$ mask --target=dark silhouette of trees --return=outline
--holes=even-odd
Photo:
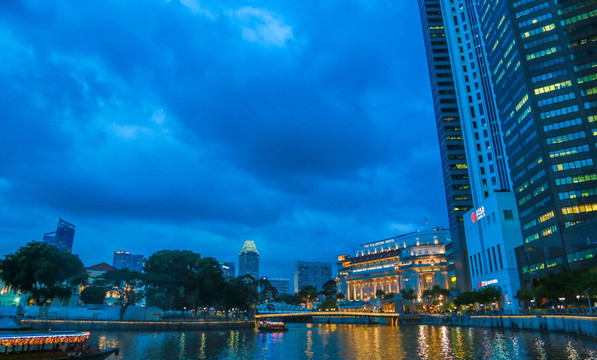
[[[119,317],[123,321],[125,313],[129,306],[132,306],[136,304],[145,297],[145,293],[142,289],[144,276],[142,273],[126,269],[107,271],[94,283],[95,286],[104,288],[117,294],[118,298],[117,302],[120,306]]]
[[[104,286],[91,285],[86,287],[81,291],[80,295],[80,299],[85,305],[96,304],[103,304],[104,302],[107,290]]]
[[[4,260],[0,261],[0,279],[11,288],[28,294],[34,299],[37,305],[44,306],[54,298],[65,299],[69,298],[77,287],[86,283],[87,279],[87,274],[81,261],[74,255],[66,251],[62,251],[52,245],[34,241],[20,248],[13,254],[7,255]]]

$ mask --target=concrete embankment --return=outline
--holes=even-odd
[[[101,331],[107,330],[112,331],[168,331],[223,330],[254,328],[255,325],[253,321],[113,321],[91,320],[61,320],[25,319],[20,322],[22,326],[30,327],[35,329],[48,330]]]
[[[321,316],[312,318],[313,323],[347,324],[375,324],[398,325],[405,325],[420,324],[421,318],[418,316],[399,316],[393,317],[365,316],[356,316],[352,317],[348,316],[338,316],[331,315],[322,317]]]
[[[482,315],[476,316],[447,316],[423,315],[421,323],[429,325],[445,325],[462,326],[483,327],[513,329],[521,329],[551,331],[556,331],[588,336],[597,339],[597,317],[590,316],[546,315],[496,315],[486,316]]]

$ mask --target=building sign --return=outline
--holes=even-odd
[[[471,219],[472,223],[474,223],[484,217],[485,217],[485,211],[484,206],[481,206],[481,207],[477,209],[473,212],[471,214]]]
[[[493,280],[482,281],[478,282],[479,289],[480,288],[489,285],[496,284],[498,283],[498,279],[491,279]]]

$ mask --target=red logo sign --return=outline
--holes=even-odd
[[[476,213],[473,211],[471,214],[471,219],[472,223],[475,223],[476,221]]]

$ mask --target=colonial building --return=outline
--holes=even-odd
[[[338,257],[338,272],[337,279],[339,291],[345,294],[346,300],[364,300],[375,298],[379,289],[387,293],[399,293],[402,289],[411,288],[420,296],[424,290],[437,285],[444,289],[449,288],[449,281],[447,267],[446,245],[450,243],[450,231],[442,228],[436,228],[432,230],[427,230],[410,233],[387,239],[361,245],[354,256],[342,255]]]

